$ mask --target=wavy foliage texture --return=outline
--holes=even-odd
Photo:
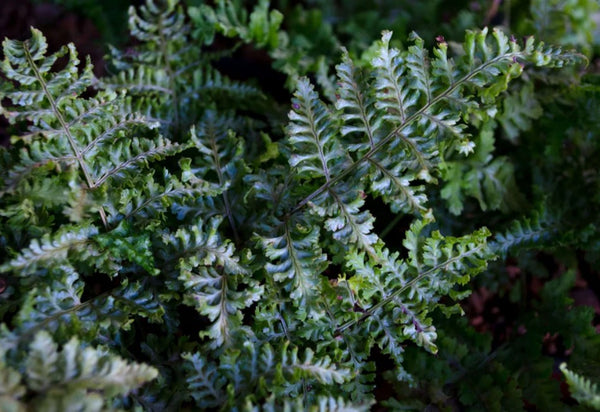
[[[324,14],[336,9],[309,10],[280,2],[282,13],[263,0],[248,10],[242,2],[222,0],[189,8],[177,0],[149,1],[128,10],[132,45],[124,50],[110,47],[107,77],[95,77],[89,58],[83,65],[72,43],[51,54],[45,35],[32,27],[30,39],[3,41],[0,113],[11,123],[11,146],[0,149],[0,315],[0,405],[8,410],[292,410],[331,411],[434,407],[519,410],[526,401],[546,411],[561,402],[559,388],[529,378],[552,370],[540,347],[547,333],[558,333],[573,353],[569,364],[576,372],[586,358],[599,354],[589,309],[568,310],[575,268],[546,284],[533,310],[543,314],[522,317],[529,338],[512,342],[529,356],[529,371],[522,371],[503,345],[495,350],[490,336],[476,333],[463,318],[466,299],[475,289],[503,283],[495,274],[508,258],[527,260],[535,251],[572,247],[596,253],[600,250],[595,218],[600,199],[597,195],[579,223],[570,228],[574,203],[536,194],[573,185],[597,191],[599,180],[589,166],[599,147],[582,127],[565,125],[543,145],[533,131],[540,123],[548,131],[563,106],[576,107],[588,125],[599,102],[595,78],[578,79],[587,58],[529,37],[519,41],[499,28],[468,29],[462,41],[407,34],[407,42],[385,29],[365,45],[355,38],[326,58],[316,44],[321,37],[335,50],[368,13],[340,26],[320,25]],[[248,74],[235,81],[230,64],[246,52],[269,56],[273,67],[263,68],[267,75],[284,75],[279,87],[292,89],[291,103],[283,105]],[[518,154],[497,151],[506,146],[546,147],[549,164],[537,163],[534,172],[523,172]],[[575,400],[595,406],[597,388],[563,366]],[[565,128],[575,148],[571,159],[555,155]],[[576,159],[580,168],[552,179],[552,170]],[[556,43],[592,47],[585,36]],[[545,317],[562,319],[546,331]],[[472,16],[458,18],[455,33]],[[401,15],[390,27],[403,28]],[[523,182],[522,175],[531,179],[532,191]],[[385,381],[390,393],[376,389]],[[588,171],[583,182],[576,170]],[[541,2],[531,2],[532,13]]]

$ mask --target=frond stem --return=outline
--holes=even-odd
[[[238,233],[233,215],[231,204],[226,190],[222,194],[225,207],[225,212],[233,233],[234,239],[236,244],[239,245],[240,243],[240,238]],[[214,138],[210,140],[212,153],[216,168],[217,176],[218,174],[219,184],[222,186],[224,183],[224,179],[220,164],[220,159],[218,149]]]

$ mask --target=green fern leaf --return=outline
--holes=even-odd
[[[570,389],[572,396],[579,402],[596,410],[600,410],[600,391],[597,385],[584,377],[568,369],[566,363],[561,363],[560,368],[561,372],[564,374]]]
[[[514,168],[507,157],[501,156],[493,157],[492,153],[494,149],[494,122],[486,122],[481,127],[480,133],[474,140],[476,147],[474,152],[465,159],[462,155],[443,162],[440,167],[445,184],[441,191],[441,196],[448,201],[450,212],[457,215],[462,212],[467,195],[474,198],[479,202],[480,210],[500,210],[504,212],[518,209],[522,203],[522,196],[515,182]]]
[[[204,408],[211,407],[216,407],[222,405],[226,402],[226,394],[224,386],[225,378],[217,369],[216,365],[207,363],[205,358],[198,353],[186,353],[181,356],[186,362],[186,370],[190,376],[187,379],[187,386],[198,407]]]
[[[245,412],[252,412],[258,410],[262,410],[268,412],[273,412],[281,410],[304,410],[310,412],[367,412],[373,404],[369,402],[359,402],[357,403],[345,401],[342,397],[328,397],[322,396],[311,402],[306,402],[301,398],[294,399],[269,397],[266,402],[258,406],[249,399],[241,410]]]
[[[283,20],[283,16],[278,10],[273,10],[269,11],[269,0],[260,0],[249,15],[239,1],[221,1],[217,1],[217,8],[214,10],[205,5],[200,8],[191,8],[190,12],[192,19],[199,23],[203,20],[200,16],[205,15],[207,20],[215,25],[218,31],[229,37],[238,36],[245,42],[254,44],[259,47],[268,47],[271,49],[275,48],[279,43],[279,34],[278,30]]]
[[[72,268],[65,267],[55,270],[54,277],[50,285],[46,287],[33,287],[23,298],[24,302],[14,321],[13,334],[2,333],[1,341],[5,349],[14,349],[24,342],[41,329],[49,331],[77,333],[83,336],[95,337],[99,331],[112,333],[116,330],[127,329],[129,320],[136,316],[146,317],[152,322],[161,322],[165,311],[147,283],[131,283],[124,281],[123,285],[86,301],[82,300],[84,284],[80,276]]]
[[[216,218],[211,220],[206,231],[201,223],[188,229],[181,228],[174,234],[163,234],[163,243],[169,247],[169,255],[177,255],[178,280],[184,285],[184,301],[193,306],[202,314],[208,317],[211,322],[210,328],[206,331],[201,332],[201,336],[207,336],[212,339],[211,347],[215,348],[232,343],[236,333],[243,332],[241,310],[249,306],[260,298],[263,289],[255,281],[247,277],[248,271],[234,254],[234,246],[228,241],[222,242],[217,230],[221,220]],[[242,291],[238,290],[242,283],[247,287]]]
[[[312,85],[305,79],[301,79],[292,104],[293,110],[289,112],[290,123],[288,129],[290,136],[290,142],[296,151],[289,159],[290,165],[298,169],[298,175],[314,178],[322,177],[328,182],[333,175],[339,174],[347,164],[344,160],[348,158],[335,135],[334,116],[319,99]]]
[[[0,271],[12,271],[22,276],[30,275],[40,271],[44,273],[47,267],[67,265],[69,267],[68,258],[69,252],[76,250],[81,251],[89,247],[90,243],[90,239],[98,233],[98,229],[92,226],[84,227],[79,226],[75,228],[65,227],[52,236],[46,235],[39,240],[37,239],[32,240],[31,244],[16,257],[0,266]]]
[[[516,143],[519,133],[530,129],[532,125],[532,120],[539,118],[542,114],[542,107],[535,97],[534,94],[533,84],[529,83],[522,87],[517,91],[511,93],[506,97],[504,101],[502,113],[498,116],[498,120],[504,129],[506,136],[511,142]]]
[[[534,245],[537,247],[546,243],[557,235],[558,225],[556,219],[543,209],[542,212],[535,212],[531,217],[520,220],[515,220],[506,232],[496,234],[495,239],[491,245],[492,249],[505,258],[509,253],[515,253],[521,250],[530,248]]]
[[[318,275],[325,269],[325,256],[320,249],[318,239],[318,228],[310,229],[310,225],[301,221],[295,222],[291,220],[279,223],[276,227],[279,235],[272,237],[261,237],[261,243],[265,251],[265,255],[274,263],[267,263],[266,268],[268,273],[274,280],[283,284],[284,288],[297,303],[299,307],[312,307],[311,303],[317,298]]]
[[[156,369],[143,364],[129,364],[122,359],[105,351],[81,346],[78,340],[73,338],[59,351],[58,346],[47,332],[39,332],[32,341],[29,354],[25,364],[25,372],[28,388],[43,395],[53,389],[48,397],[58,397],[62,393],[67,393],[71,390],[91,390],[102,391],[106,397],[111,398],[117,395],[123,395],[144,383],[155,378],[157,374]]]
[[[523,69],[517,59],[528,60],[539,66],[559,66],[581,62],[581,56],[546,47],[529,39],[524,49],[496,29],[489,40],[487,29],[477,33],[468,31],[464,46],[465,53],[455,64],[448,60],[446,43],[442,42],[434,51],[435,59],[429,64],[423,51],[419,52],[419,38],[413,35],[414,46],[412,54],[388,47],[392,32],[384,32],[378,53],[371,63],[374,73],[372,80],[362,85],[363,96],[375,96],[375,109],[379,110],[378,117],[372,107],[356,101],[356,79],[351,82],[352,68],[347,62],[339,67],[341,110],[339,115],[322,104],[310,84],[305,80],[300,80],[290,115],[291,122],[288,131],[294,151],[289,164],[299,167],[300,174],[308,178],[325,177],[326,182],[317,190],[302,200],[292,209],[294,213],[344,179],[355,175],[364,176],[365,165],[380,156],[394,159],[393,163],[402,162],[404,166],[388,173],[396,177],[398,195],[387,197],[391,200],[400,199],[395,207],[403,208],[402,197],[407,198],[405,181],[418,178],[431,182],[435,166],[440,162],[440,155],[447,149],[453,148],[467,155],[475,147],[466,133],[465,114],[475,110],[481,102],[489,105],[505,90],[509,81],[520,74]],[[344,153],[335,137],[340,127],[338,119],[345,120],[350,120],[347,131],[366,130],[365,141],[373,145],[367,152],[348,162],[348,155]],[[379,132],[373,129],[378,123],[371,120],[382,118],[383,137],[375,139]],[[335,165],[330,165],[331,158],[345,159]],[[424,78],[425,69],[430,75]],[[414,81],[418,76],[423,82]],[[376,167],[380,174],[383,167]]]
[[[221,362],[217,369],[226,380],[208,381],[206,377],[215,375],[215,366],[209,366],[198,353],[184,355],[184,359],[191,363],[186,366],[188,376],[187,380],[189,389],[196,388],[192,395],[199,407],[206,407],[213,404],[224,396],[223,389],[227,381],[228,395],[227,404],[230,408],[242,404],[243,400],[235,397],[236,394],[253,392],[260,396],[267,392],[291,393],[304,380],[319,384],[327,384],[342,383],[348,380],[351,375],[350,370],[336,366],[328,356],[320,356],[316,359],[312,350],[307,349],[303,356],[299,356],[297,347],[290,347],[290,342],[283,342],[282,347],[276,350],[268,343],[260,344],[260,350],[251,342],[245,342],[240,349],[229,349],[221,358]]]

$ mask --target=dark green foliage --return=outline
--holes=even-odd
[[[127,26],[126,13],[129,2],[118,0],[111,0],[105,1],[101,4],[93,0],[53,0],[52,3],[62,6],[66,9],[89,18],[100,32],[105,43],[124,45],[127,34]],[[34,0],[35,3],[48,3],[41,0]]]
[[[548,336],[557,337],[570,356],[565,372],[576,400],[595,406],[598,390],[583,376],[598,377],[581,368],[599,355],[591,308],[570,306],[576,271],[586,269],[579,253],[592,263],[598,262],[598,175],[593,162],[597,157],[597,80],[593,74],[580,81],[576,70],[585,70],[585,56],[534,40],[511,37],[499,28],[476,29],[475,22],[499,17],[483,9],[484,2],[465,2],[434,34],[430,31],[444,10],[445,1],[430,2],[431,14],[419,2],[277,3],[280,12],[262,0],[247,9],[241,1],[196,2],[189,8],[176,0],[150,1],[128,11],[133,47],[110,49],[108,77],[95,78],[89,60],[82,66],[72,44],[50,55],[43,34],[34,28],[29,41],[4,40],[0,109],[14,130],[10,148],[0,148],[0,279],[6,287],[0,291],[0,402],[11,410],[200,409],[241,410],[368,410],[374,403],[391,409],[436,407],[449,410],[520,410],[527,403],[548,411],[565,401],[556,382],[549,379],[555,359],[542,351]],[[275,71],[281,71],[293,94],[286,119],[274,100],[251,80],[233,81],[217,68],[247,46],[265,50]],[[524,311],[510,319],[512,331],[505,337],[476,332],[462,316],[470,292],[484,287],[508,297]],[[574,2],[562,13],[549,13],[546,24],[531,17],[544,2],[532,2],[526,27],[554,27],[554,19],[569,19],[576,41],[559,34],[556,43],[592,48],[589,22],[578,13],[594,10],[588,2]],[[555,272],[535,299],[518,299],[528,289],[508,284],[504,258],[515,259],[524,278],[543,278],[535,252],[551,252],[566,269]],[[410,29],[414,16],[421,16],[422,37]],[[378,389],[384,381],[389,393]]]

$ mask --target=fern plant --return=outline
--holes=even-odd
[[[13,124],[15,135],[9,148],[1,149],[0,242],[7,256],[0,266],[8,287],[1,293],[2,399],[17,410],[132,408],[167,411],[184,407],[230,410],[367,410],[374,403],[378,353],[393,365],[387,379],[394,384],[418,382],[405,367],[405,351],[412,347],[435,355],[441,331],[434,319],[464,312],[458,302],[470,293],[469,282],[506,248],[489,246],[490,229],[484,228],[443,235],[432,204],[438,179],[448,182],[441,193],[459,214],[463,201],[461,190],[493,209],[509,201],[490,180],[468,171],[506,167],[504,158],[490,160],[496,116],[509,100],[509,84],[529,69],[543,71],[583,62],[582,56],[527,39],[524,44],[496,29],[468,32],[458,52],[441,37],[431,51],[416,33],[410,35],[407,47],[395,48],[390,30],[370,47],[372,58],[357,58],[344,49],[330,91],[335,102],[327,104],[308,78],[289,73],[295,89],[287,119],[274,120],[259,110],[274,103],[254,86],[230,80],[213,65],[224,54],[205,49],[219,29],[261,47],[285,47],[277,31],[283,17],[261,1],[253,12],[236,21],[239,3],[219,2],[216,10],[206,5],[190,10],[192,21],[207,24],[200,31],[189,28],[182,3],[148,1],[138,9],[130,8],[129,24],[137,45],[124,51],[111,49],[111,76],[95,78],[88,61],[82,69],[73,45],[48,55],[46,38],[35,28],[27,41],[5,40],[0,93],[2,114]],[[392,229],[400,242],[378,233],[374,201],[407,220],[406,230]],[[501,186],[512,190],[511,170]],[[463,180],[471,183],[457,189],[455,182]],[[66,56],[66,67],[56,64]]]

